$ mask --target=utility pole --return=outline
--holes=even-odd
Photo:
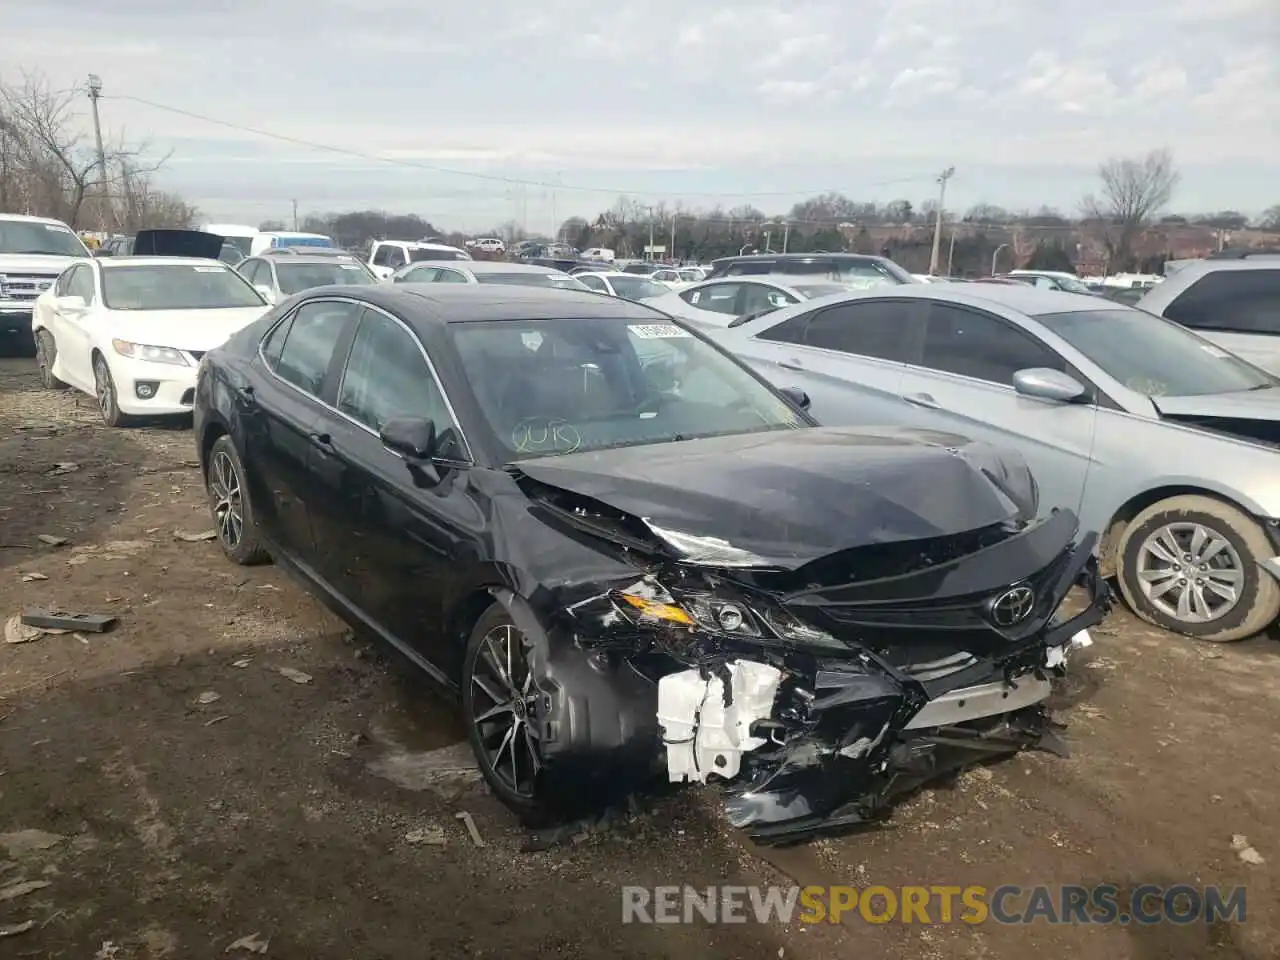
[[[998,245],[992,255],[991,264],[991,275],[996,276],[997,260],[1000,253],[1010,245],[1006,243]]]
[[[292,210],[293,228],[296,233],[299,229],[298,210],[298,201],[295,199],[291,201],[292,205]]]
[[[553,178],[553,186],[551,192],[551,218],[556,231],[556,242],[563,242],[560,229],[560,224],[557,214],[557,187],[560,181],[560,175],[558,171]]]
[[[956,238],[956,232],[954,226],[950,233],[950,237],[946,276],[953,276],[953,267],[954,253]]]
[[[788,252],[789,234],[790,226],[789,221],[784,224],[784,231],[782,251],[784,255]]]
[[[654,259],[654,209],[651,205],[649,208],[649,242],[647,254],[649,260]]]
[[[938,272],[940,252],[942,224],[944,212],[946,188],[948,180],[955,174],[955,168],[952,166],[943,171],[936,180],[940,185],[939,200],[936,215],[935,226],[929,273],[936,276]]]
[[[675,251],[678,214],[673,213],[671,219],[670,240],[670,244],[667,251],[668,259],[675,261]]]
[[[99,101],[102,91],[101,77],[91,73],[88,78],[88,93],[91,104],[99,172],[100,203],[105,206],[99,209],[100,225],[105,233],[108,212],[114,224],[114,213],[108,193],[106,161],[99,114]]]

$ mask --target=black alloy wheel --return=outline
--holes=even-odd
[[[230,437],[224,435],[215,442],[209,453],[205,480],[212,515],[219,544],[228,558],[240,565],[248,565],[264,562],[268,557],[261,543],[244,479],[244,469]]]
[[[528,815],[542,812],[538,787],[542,761],[535,709],[538,692],[531,665],[531,644],[500,604],[494,604],[478,621],[471,634],[465,661],[463,698],[469,737],[483,776],[501,800],[516,812]]]

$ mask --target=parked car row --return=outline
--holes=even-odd
[[[1168,297],[1149,311],[1029,284],[919,284],[889,260],[845,254],[739,257],[716,261],[707,280],[676,291],[626,271],[557,272],[538,264],[410,256],[382,282],[359,259],[330,251],[265,251],[232,269],[171,231],[144,241],[187,256],[66,257],[29,316],[44,386],[90,392],[111,426],[145,415],[189,413],[220,547],[236,563],[280,561],[354,626],[382,638],[461,704],[472,746],[494,794],[531,822],[567,816],[658,779],[720,783],[730,821],[764,843],[795,839],[866,821],[917,783],[996,754],[1054,744],[1044,705],[1051,682],[1109,605],[1108,575],[1137,615],[1185,635],[1227,642],[1261,631],[1280,614],[1280,491],[1275,472],[1280,379],[1234,352],[1226,336],[1260,336],[1280,294],[1276,264],[1185,267],[1146,296]],[[623,277],[664,289],[649,299],[625,296]],[[1076,584],[1087,601],[1072,617],[1058,609]],[[51,227],[24,227],[50,249],[65,240]]]

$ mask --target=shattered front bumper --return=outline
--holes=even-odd
[[[1103,620],[1112,598],[1090,552],[1062,573],[1068,591],[1075,582],[1086,588],[1089,601],[1082,611],[1014,645],[1004,657],[992,658],[941,677],[903,671],[877,656],[817,663],[811,689],[783,690],[770,718],[753,723],[752,730],[768,737],[766,744],[745,754],[740,777],[723,783],[725,811],[730,822],[761,843],[789,843],[871,822],[887,813],[892,801],[934,779],[990,758],[1036,748],[1066,754],[1045,706],[1054,676],[1062,676],[1071,650],[1090,644],[1088,629]]]

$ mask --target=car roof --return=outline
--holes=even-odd
[[[146,266],[187,265],[216,266],[231,269],[225,262],[215,259],[174,256],[124,255],[102,259],[96,258],[91,261],[107,269],[112,269],[122,266]]]
[[[575,318],[600,319],[631,319],[650,323],[670,320],[666,314],[638,303],[593,292],[529,286],[423,283],[404,283],[329,287],[323,288],[325,295],[342,295],[369,302],[399,315],[412,325],[439,326],[470,322]]]
[[[982,309],[994,304],[1030,316],[1111,309],[1129,309],[1122,304],[1083,294],[1075,294],[1023,285],[939,283],[931,284],[884,286],[854,290],[813,299],[803,305],[809,308],[867,299],[891,298],[896,299],[906,298],[950,302]],[[799,304],[784,309],[798,309]]]
[[[486,260],[475,261],[442,261],[439,265],[451,265],[457,268],[461,264],[461,268],[476,274],[493,274],[497,273],[514,274],[546,275],[550,272],[561,273],[556,268],[533,264]],[[429,261],[420,261],[415,265],[420,265]]]
[[[866,261],[880,261],[887,258],[870,254],[858,254],[842,252],[833,252],[829,253],[765,253],[733,255],[714,259],[713,264],[732,262],[745,262],[769,260],[782,261],[800,261],[822,259],[832,259]]]
[[[45,217],[10,213],[5,212],[0,214],[0,220],[55,225],[70,228],[67,224],[57,219]]]
[[[264,259],[273,261],[280,265],[300,263],[305,264],[329,264],[346,262],[351,263],[360,263],[359,258],[351,254],[333,255],[300,255],[280,258],[256,256],[248,259]]]

